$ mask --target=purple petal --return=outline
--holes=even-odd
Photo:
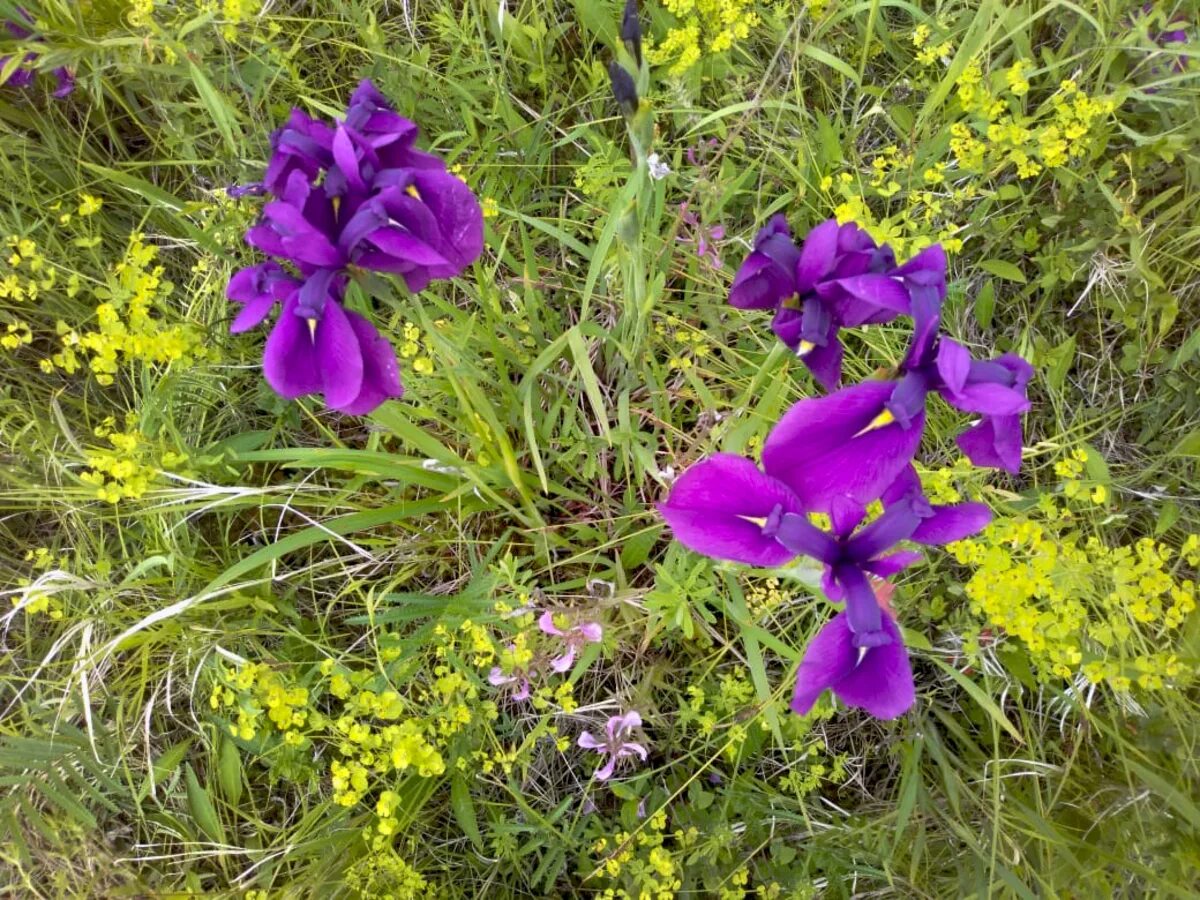
[[[996,383],[984,382],[973,384],[967,384],[961,391],[954,393],[942,391],[944,398],[954,407],[967,412],[975,412],[993,416],[1014,416],[1026,411],[1032,406],[1022,390]]]
[[[988,525],[992,517],[991,510],[983,503],[966,502],[952,505],[936,505],[932,507],[934,515],[923,519],[910,538],[915,542],[927,545],[941,545],[961,540],[980,531]]]
[[[917,416],[906,430],[897,422],[868,429],[882,412],[894,388],[894,382],[868,381],[823,397],[800,400],[781,419],[766,439],[763,451],[765,472],[790,486],[805,509],[827,513],[835,496],[846,495],[864,504],[873,502],[910,462],[920,441],[925,416]]]
[[[832,536],[813,525],[803,514],[784,514],[776,532],[776,539],[793,554],[804,555],[829,565],[836,561],[841,551],[837,542]]]
[[[930,286],[937,290],[940,298],[945,299],[947,260],[944,249],[940,243],[926,248],[895,270],[892,274],[899,276],[912,284]]]
[[[574,646],[569,646],[566,652],[562,655],[551,660],[550,667],[553,671],[560,674],[569,670],[572,666],[575,660],[576,654],[576,650]]]
[[[904,468],[893,482],[884,491],[881,496],[881,501],[885,507],[893,505],[921,492],[922,485],[914,467],[910,464]]]
[[[394,227],[386,227],[370,233],[366,239],[383,253],[409,264],[417,266],[449,266],[449,261],[432,247],[421,240]]]
[[[795,687],[790,705],[791,710],[800,715],[806,715],[823,692],[842,680],[853,670],[859,654],[858,649],[853,646],[847,615],[843,612],[833,617],[809,644],[796,675]]]
[[[794,293],[792,279],[768,258],[760,253],[754,252],[748,256],[734,277],[729,296],[729,303],[737,309],[763,309],[774,308],[786,297]]]
[[[694,551],[714,557],[767,567],[784,565],[795,555],[763,531],[763,525],[750,520],[756,519],[767,520],[778,509],[785,513],[801,513],[802,505],[784,484],[764,474],[750,461],[742,457],[724,453],[714,455],[691,467],[675,482],[667,499],[657,507],[680,542]]]
[[[867,513],[863,504],[847,496],[837,496],[832,499],[830,506],[830,512],[832,531],[838,538],[847,538],[866,517]]]
[[[600,781],[605,781],[612,776],[615,766],[617,760],[614,754],[607,757],[605,765],[595,771],[594,776],[595,780]]]
[[[326,305],[315,331],[315,352],[322,380],[322,388],[327,405],[335,409],[349,407],[359,394],[363,385],[364,367],[363,356],[357,335],[346,313],[338,303],[331,302]]]
[[[829,219],[813,228],[804,240],[796,266],[796,279],[797,291],[802,295],[807,293],[824,277],[833,269],[837,251],[839,227],[836,219]]]
[[[864,562],[875,558],[884,553],[900,542],[909,539],[922,523],[922,510],[917,506],[926,507],[922,497],[919,504],[911,498],[886,508],[882,515],[860,530],[846,543],[845,550],[848,557],[858,562]]]
[[[648,751],[641,743],[635,742],[624,742],[618,749],[616,755],[618,759],[635,755],[639,756],[641,760],[645,761],[648,757]]]
[[[438,250],[456,266],[459,273],[480,256],[484,245],[484,228],[482,210],[473,192],[464,182],[447,172],[435,170],[416,170],[413,174],[414,183],[424,203],[434,216],[442,237]]]
[[[523,701],[529,698],[531,694],[531,685],[528,678],[521,678],[519,687],[512,697],[513,701]]]
[[[579,625],[577,630],[588,643],[597,643],[601,642],[603,632],[600,623],[590,622]]]
[[[952,393],[958,393],[964,388],[970,371],[972,358],[968,350],[960,344],[948,338],[943,338],[938,344],[936,364],[939,375],[948,390]]]
[[[893,638],[890,643],[869,648],[854,669],[832,686],[835,695],[849,706],[860,707],[878,719],[887,720],[896,718],[911,708],[915,702],[915,689],[910,662],[898,628],[888,615],[883,617],[884,630]]]
[[[884,579],[894,576],[909,566],[922,560],[923,556],[920,552],[912,551],[902,551],[861,564],[863,569],[875,576]]]
[[[272,295],[267,294],[245,302],[230,326],[230,332],[235,334],[244,332],[257,326],[268,316],[277,301]]]
[[[909,294],[902,283],[891,277],[877,274],[865,274],[841,279],[836,283],[840,288],[853,297],[874,307],[884,309],[895,314],[908,314],[911,310],[911,302]],[[845,325],[852,328],[862,322],[848,320]],[[868,317],[862,316],[863,322]]]
[[[56,88],[51,95],[58,99],[62,99],[72,93],[75,87],[75,78],[72,72],[64,66],[53,69],[52,73],[56,80],[57,84]]]
[[[357,338],[363,363],[363,371],[360,391],[352,401],[342,406],[330,405],[347,415],[367,415],[388,399],[399,399],[404,393],[395,351],[391,343],[379,334],[370,322],[354,311],[346,310],[346,314]]]
[[[864,571],[856,564],[839,565],[834,568],[834,576],[845,592],[846,614],[850,629],[854,634],[853,644],[858,647],[886,642],[886,635],[882,633],[882,620],[886,618],[880,606],[872,586]]]
[[[268,384],[281,396],[291,399],[307,394],[320,392],[323,384],[318,362],[318,355],[307,321],[294,314],[297,301],[294,295],[284,303],[281,315],[266,342],[263,359],[263,371]]]
[[[928,361],[937,339],[942,301],[936,288],[931,286],[915,285],[910,288],[914,331],[911,343],[903,363],[904,368],[912,369],[925,365]]]
[[[826,344],[816,346],[799,357],[811,373],[816,381],[827,391],[835,391],[840,383],[843,352],[843,347],[834,329],[834,334]]]
[[[956,437],[957,444],[974,465],[1000,469],[1015,474],[1019,472],[1021,462],[1022,440],[1021,421],[1019,416],[986,417],[982,422]]]

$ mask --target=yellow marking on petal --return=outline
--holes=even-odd
[[[333,212],[335,219],[337,219],[340,208],[341,202],[341,196],[334,196],[331,201]]]
[[[890,410],[886,409],[879,414],[864,428],[853,436],[856,437],[889,425],[896,421],[895,417]]]
[[[314,318],[310,318],[306,320],[308,324],[310,332],[310,336],[315,340],[315,333],[317,328],[318,320]]]
[[[736,517],[756,525],[760,528],[764,528],[768,520],[766,517],[758,517],[742,516],[740,515]]]
[[[798,347],[797,352],[797,356],[804,356],[813,350],[816,345],[812,342],[805,340],[801,340]]]
[[[414,198],[418,200],[423,200],[418,190],[415,185],[411,184],[405,188],[405,193]]]

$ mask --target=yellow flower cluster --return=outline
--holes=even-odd
[[[979,536],[949,546],[955,560],[974,571],[963,587],[973,612],[982,617],[989,627],[1019,640],[1027,652],[1033,670],[1040,679],[1071,679],[1081,672],[1092,681],[1125,691],[1135,682],[1144,689],[1158,689],[1194,674],[1169,649],[1171,638],[1196,607],[1195,584],[1180,571],[1200,565],[1200,538],[1190,536],[1179,551],[1147,537],[1128,545],[1110,546],[1095,536],[1083,538],[1073,528],[1078,516],[1070,509],[1073,496],[1087,504],[1098,502],[1096,494],[1069,490],[1077,481],[1087,453],[1078,450],[1055,467],[1066,480],[1060,487],[1063,504],[1046,494],[1027,514],[998,518]]]
[[[1110,98],[1098,99],[1085,95],[1072,80],[1062,81],[1048,102],[1029,114],[1024,111],[1021,101],[1030,91],[1029,63],[1017,60],[1003,75],[1004,86],[997,91],[991,90],[980,61],[972,60],[960,76],[956,89],[959,104],[966,118],[951,125],[951,150],[961,170],[997,177],[1011,165],[1020,179],[1038,176],[1043,170],[1064,167],[1073,160],[1087,155],[1093,147],[1095,128],[1116,110],[1116,102]]]
[[[157,478],[161,470],[177,468],[187,462],[186,455],[170,450],[161,451],[147,440],[136,428],[136,419],[127,417],[127,431],[114,431],[115,420],[110,416],[92,433],[108,441],[110,448],[97,448],[88,453],[85,460],[87,468],[79,477],[85,483],[95,488],[97,498],[115,504],[124,499],[136,499],[142,497]]]
[[[6,269],[0,279],[0,300],[10,300],[16,304],[37,301],[40,293],[52,289],[58,280],[56,270],[46,265],[46,261],[31,238],[9,235],[6,239],[8,254],[6,258]]]
[[[785,601],[789,596],[780,589],[780,581],[776,578],[769,578],[764,580],[758,580],[747,586],[745,596],[748,610],[755,618],[759,618],[771,612]]]
[[[863,196],[863,188],[852,174],[843,171],[836,179],[827,175],[820,184],[821,191],[831,194],[834,216],[841,223],[854,221],[864,228],[876,241],[889,243],[901,258],[912,256],[932,243],[940,242],[950,254],[961,249],[962,241],[957,235],[962,228],[948,220],[969,206],[979,195],[978,187],[969,181],[953,187],[945,184],[947,163],[934,163],[919,174],[921,187],[914,187],[915,176],[911,155],[901,153],[896,146],[887,146],[872,161],[872,174],[867,186],[877,196],[890,199],[900,191],[903,183],[909,186],[902,196],[903,206],[893,214],[881,219],[875,216]]]
[[[649,51],[649,59],[655,66],[670,63],[669,73],[673,75],[681,75],[698,62],[705,53],[716,54],[730,50],[736,43],[749,37],[750,31],[761,21],[754,9],[754,0],[664,0],[664,6],[677,19],[677,25],[670,29],[663,42]]]
[[[39,363],[45,372],[62,369],[70,375],[80,366],[79,354],[83,352],[100,385],[111,385],[121,363],[170,364],[190,365],[194,360],[213,357],[200,329],[186,324],[169,325],[162,319],[151,315],[153,309],[163,303],[173,290],[173,284],[162,279],[164,267],[154,264],[159,248],[144,243],[143,235],[134,233],[123,260],[114,267],[107,284],[94,289],[95,296],[102,301],[96,308],[97,329],[81,334],[62,321],[56,323],[62,350]]]
[[[422,339],[422,334],[420,328],[412,322],[405,322],[403,329],[403,341],[400,345],[399,352],[402,359],[412,359],[412,370],[419,375],[427,375],[433,372],[432,352],[433,354],[432,342],[427,338]]]
[[[391,849],[369,853],[346,869],[344,877],[345,884],[358,898],[390,898],[394,900],[417,900],[442,896],[420,873]],[[383,792],[393,798],[397,796],[390,792]]]
[[[623,830],[610,838],[600,837],[591,847],[595,860],[588,865],[618,883],[606,888],[596,896],[605,900],[671,900],[682,887],[681,865],[675,856],[696,843],[700,837],[698,829],[678,830],[672,835],[665,834],[667,814],[661,809],[650,816],[645,827],[632,834]],[[668,838],[674,838],[674,853],[664,845]]]

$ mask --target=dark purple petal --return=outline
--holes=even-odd
[[[774,536],[777,541],[788,549],[793,555],[804,555],[827,564],[835,562],[839,554],[839,547],[833,537],[815,526],[803,514],[789,513],[783,515]]]
[[[1022,444],[1021,420],[1019,416],[987,417],[972,428],[957,437],[956,443],[974,465],[1000,469],[1015,474],[1019,472],[1021,460]]]
[[[315,329],[315,352],[322,380],[322,389],[327,405],[335,409],[349,408],[363,388],[365,366],[359,340],[347,314],[338,302],[331,302],[326,305]]]
[[[759,252],[752,252],[743,263],[736,274],[729,295],[729,304],[740,309],[761,309],[774,308],[785,298],[795,293],[793,280],[790,274],[779,267],[769,258]]]
[[[808,646],[797,672],[794,690],[790,706],[791,710],[800,715],[806,715],[823,692],[841,681],[854,670],[859,654],[859,649],[853,646],[847,615],[843,612],[836,615],[826,624]]]
[[[828,391],[836,391],[841,379],[841,369],[844,350],[842,345],[835,333],[823,346],[818,344],[799,356],[801,360],[821,387]]]
[[[914,467],[910,464],[904,468],[893,482],[883,492],[880,499],[885,507],[889,507],[908,498],[921,493],[922,488],[920,480]]]
[[[910,370],[929,364],[936,343],[940,319],[942,300],[936,287],[918,284],[910,287],[914,333],[910,346],[902,366]]]
[[[51,95],[58,99],[62,99],[72,93],[75,87],[75,79],[73,73],[65,67],[58,67],[52,70],[52,74],[56,80],[56,87]]]
[[[967,349],[960,344],[948,338],[942,338],[938,345],[936,359],[936,367],[946,389],[952,393],[960,392],[965,386],[971,370],[972,357]]]
[[[923,560],[923,555],[918,551],[901,551],[896,553],[869,561],[863,564],[863,569],[876,577],[883,579],[889,578],[899,573],[909,566]]]
[[[886,636],[882,631],[882,621],[886,618],[880,606],[873,589],[865,573],[860,567],[850,564],[834,566],[834,577],[844,590],[847,620],[851,630],[854,634],[853,642],[856,647],[873,646],[886,641]]]
[[[858,562],[865,562],[881,555],[899,543],[910,538],[922,522],[922,514],[911,498],[888,507],[879,517],[856,533],[845,545],[846,556]]]
[[[852,671],[832,686],[835,695],[847,705],[861,708],[878,719],[887,720],[896,718],[911,708],[915,702],[915,689],[910,661],[899,630],[890,617],[885,615],[883,619],[884,630],[892,639],[889,643],[869,648]]]
[[[657,507],[679,541],[691,550],[713,557],[767,567],[784,565],[796,556],[773,537],[764,534],[764,524],[775,513],[802,513],[803,509],[798,500],[784,484],[764,474],[748,459],[730,454],[718,453],[692,466],[675,482],[667,499]]]
[[[394,227],[387,227],[376,230],[365,238],[382,253],[412,268],[420,266],[429,267],[446,267],[450,265],[448,260],[423,241]]]
[[[436,246],[439,252],[457,266],[458,273],[462,271],[481,255],[484,243],[484,231],[482,210],[473,192],[462,180],[448,173],[434,170],[418,170],[413,173],[414,183],[422,201],[432,213],[441,235],[442,243]]]
[[[404,391],[394,348],[375,328],[366,318],[351,310],[346,309],[345,313],[358,340],[363,364],[362,387],[357,397],[349,403],[335,408],[347,415],[367,415],[388,399],[397,399],[403,396]]]
[[[907,430],[896,423],[878,425],[895,383],[883,381],[868,381],[823,397],[800,400],[781,419],[766,439],[762,456],[766,472],[791,487],[807,511],[827,512],[835,496],[848,495],[864,505],[876,500],[910,462],[919,444],[924,423],[923,415],[915,419]]]
[[[896,269],[892,274],[900,277],[912,285],[923,285],[935,288],[939,299],[945,299],[947,262],[944,249],[940,244],[935,244],[923,250],[914,257]]]
[[[854,298],[878,309],[882,309],[894,314],[909,314],[911,310],[911,302],[909,294],[901,282],[892,277],[876,274],[865,274],[841,279],[837,282],[837,286]],[[844,324],[848,327],[855,327],[870,317],[860,314],[861,321],[847,320]]]
[[[292,399],[307,394],[320,392],[323,384],[315,344],[307,320],[295,315],[296,301],[294,296],[285,302],[280,317],[266,342],[263,359],[264,376],[272,389],[285,398]]]
[[[797,292],[803,295],[812,290],[834,267],[838,245],[839,226],[835,219],[830,219],[818,225],[809,232],[801,248],[795,271],[795,276]]]
[[[912,541],[926,545],[937,545],[950,543],[961,540],[982,530],[991,521],[992,515],[991,510],[983,503],[965,502],[952,505],[932,505],[933,515],[923,519],[911,536]]]
[[[829,511],[832,533],[839,539],[847,539],[866,517],[867,513],[865,506],[860,502],[848,496],[835,496],[831,502]]]

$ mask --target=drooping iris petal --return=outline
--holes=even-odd
[[[801,247],[799,258],[796,264],[796,281],[797,291],[803,295],[814,289],[818,282],[834,268],[838,247],[839,226],[835,218],[823,222],[812,229],[806,237]]]
[[[361,388],[358,394],[351,402],[336,408],[347,415],[367,415],[388,399],[400,399],[404,393],[395,350],[391,343],[379,333],[367,319],[352,310],[345,310],[346,314],[357,338],[363,364]]]
[[[800,356],[801,360],[809,370],[818,384],[828,391],[834,391],[840,382],[842,361],[844,350],[836,333],[823,345],[817,345]]]
[[[788,549],[794,555],[804,555],[829,565],[833,564],[839,557],[839,543],[829,534],[816,527],[802,514],[787,513],[783,515],[774,536],[776,540]]]
[[[1021,421],[1019,416],[988,417],[957,437],[955,442],[974,465],[999,469],[1015,474],[1019,473],[1023,446]]]
[[[272,389],[285,398],[294,399],[303,395],[321,392],[323,385],[317,351],[307,320],[295,314],[297,300],[294,294],[284,302],[279,319],[267,339],[263,359],[264,376]]]
[[[790,232],[785,216],[777,213],[756,235],[753,249],[736,274],[731,288],[729,300],[734,307],[744,309],[764,309],[777,307],[782,301],[796,292],[795,271],[800,252],[791,241]]]
[[[882,381],[871,381],[841,389],[832,395],[798,401],[780,420],[765,441],[762,455],[765,472],[788,485],[808,511],[828,512],[835,496],[846,495],[864,504],[875,501],[911,460],[919,444],[925,415],[916,416],[907,429],[895,422],[878,424],[895,383]]]
[[[357,398],[362,388],[364,375],[364,360],[358,337],[346,312],[339,303],[333,302],[327,304],[314,330],[315,352],[322,379],[322,389],[327,404],[336,409],[350,406]]]
[[[969,351],[959,343],[948,338],[943,338],[939,341],[936,357],[936,367],[945,388],[952,394],[962,391],[970,374],[972,359]]]
[[[679,541],[690,549],[712,557],[765,567],[782,566],[796,555],[774,538],[764,533],[764,527],[773,514],[777,517],[784,513],[803,513],[802,504],[787,486],[764,474],[748,459],[730,454],[718,453],[692,466],[675,482],[667,499],[657,507]]]
[[[849,706],[859,707],[878,719],[885,720],[893,719],[908,711],[915,704],[915,689],[911,664],[898,627],[886,614],[883,618],[884,630],[892,637],[889,643],[869,648],[855,667],[832,688],[837,697]]]
[[[449,173],[435,170],[418,170],[413,172],[413,180],[422,200],[433,215],[441,233],[442,242],[437,249],[461,271],[481,254],[484,242],[484,232],[482,210],[473,192],[463,181]]]
[[[892,638],[891,643],[867,649],[863,654],[854,644],[846,613],[840,613],[828,622],[810,644],[798,670],[791,705],[793,712],[803,715],[810,711],[821,693],[830,688],[847,705],[860,707],[879,719],[892,719],[906,712],[915,703],[915,690],[908,656],[895,623],[885,616],[883,628]]]
[[[847,558],[861,563],[875,558],[901,542],[910,538],[923,521],[922,513],[927,511],[928,505],[922,500],[915,502],[910,498],[887,508],[878,518],[860,530],[846,541],[845,550]]]
[[[910,297],[902,282],[893,277],[868,273],[841,279],[837,283],[840,288],[860,303],[846,304],[843,308],[842,319],[845,327],[854,327],[870,321],[881,309],[896,315],[907,314],[912,310]]]
[[[923,519],[911,535],[911,541],[927,545],[941,545],[961,540],[980,531],[988,525],[992,517],[991,510],[985,504],[973,502],[966,502],[952,505],[932,505],[933,514]]]
[[[332,162],[333,129],[326,124],[312,118],[300,109],[293,109],[286,124],[271,136],[272,153],[263,181],[267,189],[278,196],[282,194],[289,179],[293,172],[300,171],[309,182],[314,182],[322,170],[328,168]]]

